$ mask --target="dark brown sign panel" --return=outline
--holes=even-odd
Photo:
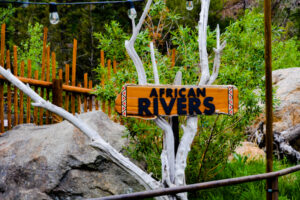
[[[236,87],[231,85],[225,86],[189,86],[185,85],[181,86],[167,85],[145,85],[141,86],[137,85],[126,85],[122,87],[122,92],[117,97],[115,103],[115,108],[118,113],[124,116],[149,117],[153,117],[158,115],[163,116],[190,115],[211,115],[216,113],[232,115],[238,111],[238,91]]]

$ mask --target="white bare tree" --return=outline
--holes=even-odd
[[[34,101],[33,106],[40,107],[50,111],[62,117],[71,123],[85,134],[91,141],[91,145],[103,152],[107,159],[111,160],[138,180],[147,190],[152,189],[185,185],[185,174],[186,162],[190,147],[197,130],[197,116],[190,116],[187,118],[186,125],[181,125],[184,133],[179,144],[176,157],[174,151],[174,139],[172,127],[166,120],[159,116],[155,120],[156,124],[164,131],[163,146],[163,150],[161,154],[162,170],[162,182],[157,181],[121,154],[108,143],[94,130],[80,120],[75,116],[60,107],[58,107],[43,99],[28,86],[23,83],[9,71],[0,66],[0,74],[26,94]],[[217,28],[217,46],[214,50],[215,56],[212,75],[210,75],[208,62],[208,58],[206,46],[208,13],[210,0],[202,0],[199,24],[199,40],[200,67],[202,75],[199,85],[206,85],[214,82],[218,75],[220,64],[220,56],[222,51],[225,46],[225,42],[220,46],[220,37],[219,28]],[[134,43],[150,8],[152,0],[148,1],[137,26],[132,19],[133,29],[133,33],[131,39],[125,42],[125,46],[128,53],[132,59],[136,68],[140,85],[148,84],[142,61],[134,49]],[[159,84],[159,78],[155,60],[153,44],[150,44],[151,56],[155,78],[155,84]],[[188,198],[186,193],[182,193],[175,196],[163,196],[156,198],[161,200],[174,199],[184,200]],[[181,85],[181,72],[177,72],[175,79],[174,84]]]
[[[159,116],[154,120],[158,126],[164,131],[163,142],[163,149],[161,154],[162,172],[162,183],[164,187],[180,186],[185,185],[185,171],[187,158],[189,151],[197,130],[197,116],[191,116],[187,117],[186,125],[182,125],[183,133],[184,133],[180,141],[176,155],[174,149],[174,137],[171,124],[161,117]],[[198,23],[199,35],[198,33],[199,53],[200,58],[199,65],[201,72],[201,79],[198,85],[211,85],[216,79],[218,75],[220,66],[220,59],[221,53],[227,42],[223,42],[220,46],[220,35],[219,26],[217,26],[217,44],[215,49],[214,47],[215,56],[212,74],[210,74],[207,50],[207,31],[208,15],[210,0],[201,0],[201,7],[200,18]],[[137,26],[135,26],[134,20],[132,20],[133,28],[133,33],[131,39],[125,42],[126,50],[133,61],[137,71],[139,84],[143,85],[147,84],[147,79],[142,62],[140,58],[134,49],[134,43],[145,19],[146,15],[149,11],[152,0],[148,0],[147,4]],[[155,80],[155,84],[159,84],[159,79],[154,53],[154,48],[152,43],[150,43],[151,57],[153,67],[153,71]],[[176,197],[168,197],[171,199],[179,199],[184,200],[188,198],[186,192],[181,194],[177,194]],[[181,73],[178,72],[175,79],[174,84],[178,85],[181,84]]]

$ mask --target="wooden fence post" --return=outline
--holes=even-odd
[[[89,95],[89,110],[92,111],[92,101],[93,103],[92,99],[92,95]],[[89,89],[92,89],[92,80],[89,80]]]
[[[172,50],[171,66],[172,67],[176,66],[175,65],[176,49],[174,47]]]
[[[19,95],[20,97],[20,113],[19,111],[20,115],[19,115],[20,117],[19,124],[23,124],[24,118],[24,104],[23,99],[24,101],[24,95],[22,91],[21,90]],[[24,77],[24,61],[21,61],[21,68],[20,77]]]
[[[69,66],[67,63],[65,66],[65,84],[68,85],[69,85]],[[69,93],[67,92],[65,92],[65,110],[69,111]]]
[[[37,126],[38,124],[38,108],[36,107],[34,107],[34,122]],[[37,70],[35,70],[34,73],[34,79],[37,80],[38,80],[39,75]],[[35,93],[38,93],[38,86],[35,86],[34,89]]]
[[[0,83],[0,136],[2,132],[3,134],[4,132],[4,95],[3,93],[4,81],[1,80]]]
[[[26,123],[30,123],[31,121],[30,117],[32,116],[30,116],[31,112],[31,99],[28,95],[27,98],[27,114]],[[33,78],[31,77],[32,75],[31,64],[31,60],[28,60],[27,71],[27,77],[29,78]]]
[[[72,86],[75,86],[76,84],[76,64],[77,48],[77,41],[78,40],[74,39],[73,50],[72,67]],[[75,115],[75,95],[76,94],[72,93],[71,100],[71,110],[73,115]]]
[[[0,81],[0,134],[4,132],[4,81]],[[4,63],[5,45],[5,24],[2,24],[1,27],[1,40],[0,63],[1,66],[4,67]]]
[[[108,81],[109,81],[111,77],[111,60],[109,59],[107,64],[108,66],[108,75],[107,73]],[[108,103],[108,116],[111,117],[111,101],[109,98]]]
[[[81,95],[79,92],[77,95],[77,109],[79,111],[77,111],[79,115],[81,112]],[[77,87],[82,87],[81,83],[78,83]]]
[[[63,98],[62,97],[63,89],[62,84],[63,86],[63,80],[61,79],[52,79],[52,86],[53,104],[57,106],[62,107]],[[56,123],[58,123],[62,121],[62,118],[59,116],[53,113],[52,114],[53,122]]]
[[[11,114],[12,112],[11,99],[12,101],[11,96],[12,98],[11,91],[11,85],[9,82],[7,85],[7,98],[8,104],[7,102],[8,108],[7,116],[8,120],[8,129],[9,131],[12,127],[12,118]],[[6,55],[6,69],[11,69],[10,60],[10,52],[11,51],[7,50]]]
[[[50,49],[49,45],[46,49],[46,81],[49,82],[50,80]],[[50,122],[50,113],[47,109],[46,114],[46,124],[49,124]],[[46,88],[46,98],[49,102],[50,96],[50,89],[48,88]]]
[[[7,25],[3,24],[1,26],[1,48],[0,55],[1,53],[0,62],[1,66],[4,67],[4,63],[5,49],[5,32],[6,26]]]
[[[15,85],[14,90],[14,124],[15,126],[18,125],[18,89]],[[18,76],[18,71],[17,54],[17,46],[15,46],[13,47],[14,63],[14,75],[17,76]]]
[[[84,88],[88,88],[88,75],[86,72],[84,75]],[[84,112],[87,112],[87,95],[84,95]]]
[[[100,52],[101,68],[104,68],[105,67],[105,63],[104,52],[102,49]],[[105,100],[101,100],[102,104],[102,112],[106,113],[105,112],[106,109],[104,108],[106,107],[105,104]],[[102,87],[104,88],[105,83],[104,81],[105,79],[104,74],[102,74],[101,83]]]

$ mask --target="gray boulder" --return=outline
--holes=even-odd
[[[272,75],[274,87],[276,87],[276,97],[280,100],[279,105],[275,106],[274,115],[274,130],[279,132],[283,131],[300,123],[300,67],[295,68],[282,69],[273,71]]]
[[[20,125],[9,131],[0,137],[0,199],[10,200],[53,199],[57,200],[64,199],[78,199],[91,198],[131,192],[144,190],[144,188],[133,178],[109,160],[105,159],[100,151],[94,148],[89,145],[90,140],[80,131],[67,121],[64,121],[58,124],[42,126],[36,126],[32,124]],[[122,137],[124,133],[124,127],[111,121],[103,112],[99,111],[82,114],[78,117],[95,130],[118,151],[122,151],[122,147],[127,144],[127,140]]]

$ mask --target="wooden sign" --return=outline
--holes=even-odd
[[[185,85],[181,86],[171,85],[145,85],[141,86],[137,85],[126,85],[122,87],[122,92],[117,97],[115,103],[115,108],[118,113],[124,116],[142,117],[151,118],[158,115],[163,116],[192,115],[198,115],[202,114],[206,115],[219,114],[223,114],[232,115],[238,111],[238,91],[236,87],[231,85],[225,86],[219,86],[215,85],[207,86],[189,86]]]

